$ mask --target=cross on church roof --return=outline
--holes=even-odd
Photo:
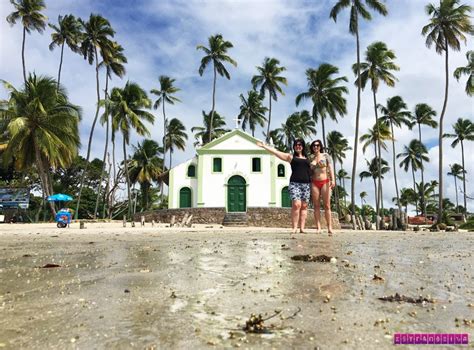
[[[238,117],[233,120],[236,122],[235,129],[240,129],[240,124],[242,120]]]

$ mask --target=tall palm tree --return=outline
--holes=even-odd
[[[242,122],[242,128],[244,132],[248,123],[249,128],[252,132],[252,136],[254,136],[255,130],[257,124],[263,127],[266,121],[265,114],[268,109],[262,105],[263,98],[258,92],[254,90],[250,90],[246,99],[242,94],[239,96],[241,101],[240,112],[238,117]]]
[[[353,226],[355,229],[355,182],[357,170],[357,161],[359,133],[359,121],[360,113],[361,95],[360,64],[359,22],[359,16],[367,20],[371,20],[372,16],[364,4],[365,3],[368,7],[382,15],[386,16],[388,12],[384,4],[379,0],[338,0],[337,2],[331,10],[330,16],[336,23],[337,17],[344,8],[349,8],[350,12],[349,28],[349,32],[356,37],[357,77],[357,100],[355,124],[354,150],[351,180],[351,209]]]
[[[7,16],[7,22],[13,25],[20,20],[23,26],[22,49],[22,58],[23,74],[25,85],[27,78],[26,73],[25,54],[24,56],[25,48],[26,33],[31,34],[32,29],[41,33],[42,33],[46,27],[47,17],[40,12],[46,8],[43,0],[9,0],[16,10]]]
[[[266,57],[262,66],[257,66],[258,74],[253,76],[251,80],[254,89],[260,88],[260,95],[263,97],[268,92],[269,99],[268,118],[266,138],[267,143],[270,139],[270,128],[271,122],[272,100],[277,101],[278,93],[285,95],[280,85],[287,85],[287,79],[279,75],[287,69],[281,65],[279,59]]]
[[[347,206],[346,199],[347,192],[345,188],[345,180],[351,178],[347,175],[349,175],[346,170],[342,168],[342,161],[341,163],[341,169],[338,170],[337,174],[337,178],[338,178],[340,182],[340,186],[344,189],[344,194],[343,198],[344,202],[344,205]],[[347,142],[348,145],[348,143],[347,139],[343,139]],[[349,149],[351,149],[351,147],[346,148]],[[344,157],[345,159],[345,155],[344,153]]]
[[[153,181],[158,181],[159,177],[162,173],[163,169],[163,161],[160,156],[163,150],[155,140],[146,139],[140,144],[139,142],[137,147],[133,146],[135,152],[129,162],[130,166],[130,179],[131,183],[139,183],[141,188],[142,196],[142,208],[146,210],[149,208],[150,188]]]
[[[387,161],[383,159],[380,160],[375,157],[369,162],[366,158],[366,162],[368,171],[362,171],[359,175],[361,182],[365,178],[372,178],[374,185],[374,193],[376,204],[378,200],[377,195],[377,184],[376,180],[380,177],[389,172],[390,168]],[[377,219],[376,224],[377,229],[380,229],[380,225]],[[377,215],[381,215],[378,212]]]
[[[19,171],[25,171],[35,166],[41,181],[44,197],[51,195],[53,190],[51,181],[49,176],[50,168],[69,167],[77,155],[77,151],[80,144],[78,125],[81,117],[80,108],[70,103],[65,91],[61,86],[57,90],[57,82],[52,78],[30,74],[22,90],[15,89],[11,84],[3,82],[10,93],[9,100],[0,110],[0,118],[9,122],[7,128],[10,137],[6,148],[3,154],[4,159],[8,161],[14,161],[15,168]],[[51,211],[56,214],[54,206],[50,201]]]
[[[233,44],[229,41],[224,40],[222,34],[217,34],[208,38],[209,49],[202,45],[197,45],[197,50],[201,50],[204,51],[205,55],[201,60],[199,71],[201,77],[208,65],[212,62],[213,66],[213,82],[212,105],[210,116],[210,126],[208,139],[211,139],[211,137],[213,126],[213,121],[215,110],[215,102],[216,82],[217,74],[224,76],[230,81],[230,75],[224,66],[224,62],[230,63],[236,67],[238,63],[232,59],[227,53],[228,50],[233,47]]]
[[[449,60],[448,58],[449,48],[455,51],[460,51],[460,40],[467,42],[464,33],[474,35],[474,28],[471,23],[470,17],[471,7],[467,5],[460,5],[458,0],[440,0],[438,8],[433,4],[426,5],[426,13],[431,17],[429,23],[422,30],[422,35],[426,37],[426,45],[429,49],[434,43],[436,52],[440,54],[445,53],[445,85],[444,100],[439,123],[439,194],[438,223],[442,221],[443,207],[443,123],[447,105],[448,97],[449,75]]]
[[[366,56],[366,62],[357,63],[353,65],[354,74],[360,73],[360,82],[362,89],[364,89],[368,81],[371,80],[371,88],[373,95],[373,103],[375,119],[375,127],[379,128],[378,117],[376,94],[381,82],[384,82],[387,86],[392,87],[395,85],[396,78],[390,71],[398,71],[399,67],[392,61],[396,58],[394,51],[388,49],[385,43],[381,42],[375,42],[367,47]],[[379,203],[382,203],[381,208],[383,209],[382,183],[380,178],[378,179],[379,197]],[[376,146],[381,160],[381,147],[376,140]],[[358,85],[357,80],[355,85]]]
[[[165,139],[167,132],[166,128],[167,122],[165,107],[166,103],[173,105],[177,102],[181,102],[181,100],[173,95],[181,90],[173,85],[176,80],[164,75],[159,76],[160,90],[154,89],[153,88],[150,92],[158,97],[153,106],[156,110],[161,104],[163,113],[163,137],[162,141],[163,145],[166,143]],[[160,183],[160,200],[163,201],[163,180]],[[163,151],[163,164],[165,164],[166,148],[164,153]]]
[[[149,131],[143,122],[148,122],[153,124],[155,115],[145,110],[151,108],[151,101],[147,96],[146,92],[137,84],[132,82],[127,82],[123,89],[117,88],[112,89],[110,99],[110,109],[112,124],[112,129],[114,132],[119,131],[122,133],[123,142],[124,164],[127,183],[128,203],[128,216],[130,219],[132,206],[131,203],[130,178],[126,148],[130,140],[130,134],[134,129],[139,136],[150,136]]]
[[[274,130],[279,136],[280,134],[281,139],[285,144],[288,149],[291,149],[293,143],[296,138],[304,139],[316,134],[315,122],[308,111],[304,110],[302,111],[291,114],[281,126],[281,127]]]
[[[85,167],[81,176],[79,191],[76,207],[75,218],[77,219],[84,181],[88,168],[91,148],[95,126],[99,115],[100,103],[99,70],[99,51],[102,57],[106,57],[108,52],[112,46],[112,42],[110,38],[114,36],[115,32],[112,28],[108,20],[99,15],[91,14],[88,22],[85,22],[81,19],[79,19],[84,31],[83,38],[81,45],[81,52],[84,58],[88,60],[89,64],[92,65],[95,61],[96,79],[96,90],[97,102],[95,116],[90,130],[88,144]]]
[[[455,78],[459,81],[461,77],[461,75],[467,75],[468,77],[466,84],[465,90],[468,96],[474,96],[474,51],[472,50],[471,50],[466,53],[466,56],[468,63],[465,67],[457,67],[453,74]]]
[[[367,192],[363,191],[362,191],[359,196],[360,196],[361,202],[361,209],[366,201],[365,199],[368,195]]]
[[[419,169],[423,169],[423,161],[429,161],[427,154],[428,152],[425,145],[418,140],[417,139],[413,139],[408,146],[404,146],[404,152],[397,155],[397,158],[402,158],[400,163],[400,167],[403,167],[405,171],[408,171],[410,167],[412,171],[413,183],[413,190],[416,194],[416,187],[415,172]],[[415,199],[415,205],[417,208],[417,202]],[[417,214],[418,216],[418,211],[416,208]]]
[[[407,208],[409,204],[415,203],[416,206],[416,194],[412,188],[401,188],[400,193],[400,201],[401,205],[405,207],[405,213],[407,213]],[[397,197],[393,199],[397,200]]]
[[[112,74],[122,78],[126,72],[124,64],[127,63],[127,59],[123,53],[123,47],[116,42],[112,42],[110,48],[106,51],[102,61],[99,65],[99,67],[105,67],[106,71],[105,90],[104,94],[105,96],[104,103],[105,107],[105,111],[101,118],[100,122],[102,125],[106,124],[106,134],[103,157],[103,163],[100,180],[100,184],[102,184],[105,172],[107,153],[108,155],[108,146],[110,122],[108,107],[108,89],[109,79],[112,79]],[[112,133],[113,159],[114,179],[116,178],[115,161],[115,133]],[[101,186],[99,186],[96,201],[96,205],[93,218],[95,218],[98,208],[101,191]],[[105,217],[105,199],[104,204],[103,216]]]
[[[411,114],[407,109],[407,105],[400,96],[396,96],[387,99],[387,105],[385,106],[379,104],[378,107],[381,113],[380,122],[390,125],[390,127],[392,138],[392,154],[394,177],[395,186],[397,202],[400,212],[401,210],[401,205],[399,202],[399,194],[397,178],[396,167],[396,160],[395,139],[393,126],[400,128],[404,125],[411,128],[410,118]]]
[[[450,172],[447,173],[448,176],[453,176],[454,179],[455,189],[456,202],[456,206],[458,210],[457,212],[459,213],[458,192],[457,184],[457,180],[463,180],[464,178],[465,171],[461,165],[457,163],[453,163],[455,164],[450,165]]]
[[[172,118],[167,125],[167,132],[165,140],[165,152],[169,150],[170,154],[169,169],[171,169],[172,165],[172,153],[174,152],[175,148],[184,151],[188,137],[186,133],[186,129],[182,122],[176,118]]]
[[[345,151],[348,147],[348,142],[339,131],[330,131],[327,136],[327,152],[332,158],[334,170],[334,174],[339,174],[336,170],[336,165],[338,161],[342,164],[342,162],[345,157]],[[341,210],[339,200],[339,192],[336,185],[335,192],[336,205],[338,210],[338,214],[341,215]]]
[[[211,113],[206,114],[203,110],[202,112],[203,120],[203,126],[196,126],[191,128],[191,132],[195,133],[195,137],[196,141],[193,146],[201,145],[202,146],[223,135],[231,130],[225,128],[226,125],[224,116],[222,118],[216,110],[214,113],[214,117],[212,120],[212,131],[211,138],[209,138],[209,132],[211,129]]]
[[[332,78],[334,75],[339,73],[339,69],[331,64],[323,63],[316,69],[307,69],[306,73],[308,85],[308,91],[299,94],[296,98],[296,107],[304,100],[311,99],[313,104],[312,115],[316,122],[320,117],[322,127],[324,148],[326,145],[326,136],[325,132],[324,119],[329,116],[333,120],[337,121],[337,115],[342,117],[347,113],[346,100],[343,95],[348,93],[348,88],[339,84],[349,81],[345,76]]]
[[[59,88],[63,60],[64,46],[66,43],[72,52],[78,53],[80,52],[79,47],[81,43],[82,37],[81,25],[74,15],[70,14],[63,17],[64,16],[58,15],[58,25],[48,23],[48,26],[54,31],[51,35],[52,42],[50,43],[49,48],[52,52],[56,46],[61,47],[60,61],[58,71],[58,86]]]
[[[462,168],[465,169],[464,148],[464,140],[470,141],[474,141],[474,123],[469,120],[470,119],[465,119],[459,118],[453,126],[454,134],[444,134],[443,137],[455,138],[451,144],[454,149],[459,143],[461,146],[462,164]],[[467,213],[466,189],[465,172],[463,174],[463,184],[464,204],[465,212]]]

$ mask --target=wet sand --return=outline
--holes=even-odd
[[[111,348],[167,349],[221,348],[225,347],[258,348],[384,349],[393,348],[393,333],[468,333],[472,348],[474,332],[474,234],[466,232],[452,233],[411,232],[339,231],[332,237],[311,230],[306,234],[296,234],[291,238],[287,229],[198,227],[183,229],[159,227],[131,228],[116,224],[86,224],[86,230],[79,230],[77,223],[68,229],[57,229],[53,224],[33,225],[0,225],[0,348],[100,349]],[[242,330],[252,313],[272,318],[265,321],[266,334],[249,333]],[[420,295],[435,303],[387,302],[377,298],[397,294],[417,299]],[[309,262],[292,260],[293,255],[306,255],[336,257],[330,262]],[[48,264],[59,267],[42,268]]]

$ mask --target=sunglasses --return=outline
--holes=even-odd
[[[315,144],[314,143],[313,148],[317,147],[321,147],[321,145],[319,144]]]
[[[303,147],[303,145],[299,143],[295,144],[295,147]]]

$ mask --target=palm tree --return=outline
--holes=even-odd
[[[280,138],[285,144],[288,150],[292,148],[292,144],[296,138],[304,139],[312,135],[316,134],[315,121],[311,117],[308,111],[305,110],[291,114],[281,126],[280,128],[275,129],[275,131]]]
[[[338,160],[342,166],[342,162],[345,157],[345,152],[348,148],[348,142],[339,131],[332,131],[328,133],[327,138],[328,145],[327,150],[328,154],[332,157],[333,165],[335,174],[339,174],[336,170],[336,164]],[[340,205],[339,200],[339,192],[336,185],[335,195],[336,203],[339,215],[341,215]]]
[[[422,143],[421,130],[421,125],[425,125],[434,128],[438,127],[438,123],[433,119],[436,115],[436,111],[434,110],[428,105],[424,103],[420,103],[415,106],[414,114],[412,114],[412,126],[417,123],[418,127],[418,138],[420,143]],[[423,161],[421,160],[422,165],[420,169],[421,171],[421,181],[424,185],[424,170]],[[422,203],[426,204],[425,198],[421,198]],[[426,207],[422,211],[426,213]]]
[[[337,178],[339,179],[341,187],[344,189],[344,193],[345,193],[343,197],[344,201],[344,205],[347,206],[346,199],[347,192],[345,188],[345,180],[351,178],[347,175],[349,175],[346,170],[342,168],[342,161],[341,163],[341,169],[338,170],[337,174]],[[345,153],[343,153],[343,158],[345,158]],[[348,143],[347,139],[343,139],[347,142]],[[346,148],[349,149],[351,149],[351,147]]]
[[[392,88],[395,84],[396,78],[390,71],[398,71],[399,67],[392,62],[396,57],[394,52],[388,49],[385,43],[381,42],[375,42],[367,47],[366,56],[366,62],[357,63],[353,65],[354,74],[360,73],[360,77],[356,78],[361,80],[359,81],[363,90],[370,78],[371,83],[371,89],[373,94],[373,98],[375,119],[375,127],[379,129],[376,94],[379,86],[382,81],[388,86]],[[378,179],[379,197],[379,203],[382,203],[381,207],[383,211],[383,202],[381,178]],[[381,148],[376,139],[375,142],[380,157],[377,159],[381,159]],[[356,80],[356,85],[359,84]]]
[[[3,82],[10,93],[9,101],[2,106],[0,113],[1,119],[8,121],[7,129],[10,137],[3,156],[6,161],[14,161],[15,168],[19,171],[25,171],[35,166],[41,181],[44,197],[51,195],[53,190],[49,174],[51,168],[65,168],[71,165],[77,155],[77,151],[80,144],[78,125],[81,117],[80,108],[70,103],[65,91],[61,86],[57,90],[57,82],[52,78],[30,74],[22,90],[15,89],[11,84]],[[56,214],[54,206],[50,201],[50,206],[54,215]]]
[[[225,41],[220,33],[208,38],[209,49],[202,45],[197,45],[197,50],[201,50],[204,51],[205,55],[201,60],[199,71],[200,76],[202,76],[206,67],[212,62],[213,66],[213,83],[212,106],[210,114],[210,126],[208,139],[211,139],[211,137],[213,126],[213,121],[215,110],[215,100],[216,84],[217,72],[220,76],[224,76],[230,81],[230,75],[224,66],[224,62],[230,63],[236,67],[237,66],[237,62],[227,55],[227,51],[234,46],[230,41]]]
[[[256,67],[259,73],[258,75],[254,75],[251,80],[254,89],[257,89],[260,85],[260,94],[263,98],[268,91],[269,98],[268,119],[266,137],[267,143],[270,139],[270,127],[271,123],[272,99],[277,102],[277,93],[285,95],[280,85],[282,84],[287,85],[287,79],[279,75],[287,69],[281,65],[279,59],[266,57],[264,60],[263,65]]]
[[[459,81],[461,75],[468,75],[468,77],[465,90],[468,96],[473,96],[474,94],[474,51],[471,50],[466,53],[466,56],[468,63],[466,66],[462,67],[458,67],[454,72],[454,77]]]
[[[397,155],[397,158],[403,158],[400,163],[400,167],[403,167],[406,172],[410,167],[412,171],[413,183],[413,190],[416,194],[416,187],[415,172],[419,169],[423,169],[423,161],[429,161],[427,154],[428,153],[425,145],[418,140],[417,139],[413,139],[408,146],[404,146],[404,152]],[[415,198],[415,205],[417,208],[417,202]],[[417,214],[418,216],[418,211],[416,208]]]
[[[392,138],[392,154],[393,164],[394,178],[397,202],[400,212],[401,210],[401,205],[399,202],[399,195],[395,160],[396,156],[394,131],[393,126],[400,128],[405,125],[411,128],[410,118],[411,114],[407,109],[407,105],[400,96],[396,96],[387,99],[387,105],[385,106],[379,104],[378,107],[382,115],[380,118],[380,122],[390,125],[390,127]]]
[[[64,16],[58,15],[58,26],[50,23],[47,25],[54,31],[51,35],[52,42],[50,43],[49,48],[52,52],[56,46],[61,47],[61,51],[59,67],[58,72],[58,86],[59,88],[63,60],[64,46],[66,43],[72,52],[78,53],[80,52],[79,47],[81,43],[82,37],[81,25],[79,21],[71,14]]]
[[[361,205],[361,209],[366,201],[365,199],[368,195],[367,192],[363,191],[360,193]]]
[[[181,100],[173,95],[181,90],[173,85],[176,80],[162,74],[159,78],[160,86],[160,90],[152,89],[150,92],[158,97],[153,106],[155,110],[162,104],[163,116],[163,140],[162,138],[163,145],[166,143],[165,138],[167,133],[166,129],[167,121],[165,109],[165,104],[168,103],[173,105],[177,102],[181,102]],[[160,184],[160,200],[163,201],[163,181]],[[163,151],[163,165],[165,162],[166,148],[164,153]]]
[[[308,85],[308,91],[299,94],[296,98],[296,107],[304,100],[311,99],[313,104],[312,115],[316,122],[320,117],[322,127],[324,148],[326,145],[326,136],[325,132],[324,119],[329,116],[333,120],[337,121],[337,115],[342,117],[347,113],[346,100],[342,95],[348,93],[348,88],[339,84],[349,81],[345,76],[332,78],[333,75],[339,73],[339,69],[331,64],[323,63],[316,69],[307,69],[306,73]]]
[[[194,144],[195,146],[200,145],[202,146],[219,137],[231,130],[225,128],[226,124],[225,122],[225,118],[220,116],[216,110],[214,113],[214,117],[212,121],[212,131],[211,138],[209,138],[209,132],[211,129],[211,113],[206,114],[203,110],[202,112],[203,120],[203,126],[196,126],[191,128],[191,132],[195,133],[195,137],[196,141]]]
[[[462,164],[462,168],[465,169],[464,150],[464,140],[470,141],[474,141],[474,124],[469,119],[465,119],[459,118],[453,126],[454,134],[443,134],[444,137],[454,138],[454,139],[451,145],[454,149],[459,143],[461,146]],[[465,172],[463,174],[463,181],[464,207],[467,214],[466,188]]]
[[[442,221],[443,207],[443,136],[443,123],[447,105],[449,79],[448,56],[449,48],[455,51],[460,51],[460,40],[467,42],[464,33],[473,35],[474,29],[471,23],[470,18],[471,7],[467,5],[459,5],[459,0],[440,0],[439,8],[432,4],[426,5],[426,13],[431,16],[429,24],[423,27],[421,34],[426,37],[426,45],[429,49],[434,44],[437,53],[441,54],[445,51],[445,87],[444,100],[439,123],[439,194],[438,223]]]
[[[361,98],[360,69],[360,54],[359,31],[359,16],[367,20],[371,20],[372,16],[365,6],[363,0],[338,0],[337,2],[331,10],[330,16],[336,23],[337,17],[342,10],[346,8],[350,8],[349,32],[356,37],[357,75],[357,102],[355,124],[354,150],[351,180],[351,207],[353,228],[355,228],[355,183],[357,168],[357,149],[359,137],[359,122]],[[365,0],[366,5],[385,17],[387,14],[387,10],[384,4],[379,0]]]
[[[374,193],[376,204],[378,200],[377,195],[377,184],[376,180],[380,177],[383,178],[383,175],[389,172],[390,168],[387,161],[383,159],[380,160],[375,157],[369,162],[366,158],[366,163],[369,171],[362,171],[359,175],[361,182],[365,178],[372,178],[374,183]],[[380,229],[380,223],[376,219],[376,225],[377,229]],[[378,211],[377,210],[377,215],[380,215]]]
[[[405,207],[405,213],[407,213],[407,208],[409,204],[416,203],[416,195],[413,189],[409,188],[401,188],[400,192],[400,196],[399,201],[400,199],[400,204]],[[394,198],[395,201],[398,198]]]
[[[75,218],[78,219],[78,214],[84,180],[88,169],[91,148],[95,126],[98,118],[100,106],[99,68],[99,50],[102,57],[106,57],[109,51],[113,45],[110,38],[114,36],[115,32],[112,28],[108,20],[99,15],[91,14],[88,22],[84,22],[81,18],[79,20],[84,30],[83,39],[81,46],[81,52],[84,58],[88,60],[89,64],[92,65],[95,61],[96,77],[96,89],[97,103],[95,115],[89,135],[88,145],[85,166],[81,178],[78,197],[76,207]]]
[[[110,122],[108,107],[108,85],[109,81],[112,77],[112,73],[121,78],[125,75],[126,71],[124,65],[127,61],[127,59],[123,53],[123,47],[116,42],[112,42],[110,48],[103,53],[107,54],[103,57],[103,61],[99,65],[99,67],[105,67],[106,71],[105,90],[105,99],[104,103],[105,107],[105,111],[100,120],[101,124],[106,124],[106,136],[103,157],[103,165],[101,173],[100,184],[102,183],[105,172],[107,153],[108,155],[108,146]],[[116,178],[115,149],[115,133],[112,133],[113,159],[114,179]],[[101,186],[99,186],[96,201],[96,205],[93,218],[95,218],[98,208],[101,190]],[[104,204],[103,216],[105,217],[105,199]]]
[[[9,14],[6,19],[10,25],[14,25],[17,21],[21,20],[23,27],[22,50],[22,58],[23,74],[25,85],[27,80],[26,72],[25,57],[24,53],[25,49],[25,45],[26,33],[31,34],[32,29],[42,33],[46,27],[47,17],[40,12],[45,9],[45,4],[43,0],[9,0],[16,10]]]
[[[241,100],[240,112],[238,117],[242,122],[242,129],[245,131],[248,122],[249,127],[252,132],[252,136],[254,136],[255,130],[257,124],[263,127],[266,121],[265,114],[268,109],[262,105],[263,99],[256,90],[249,90],[247,100],[242,94],[239,96]]]
[[[163,148],[159,146],[157,142],[146,138],[142,143],[138,143],[137,147],[133,146],[135,152],[134,153],[129,163],[130,165],[130,181],[133,183],[139,182],[142,194],[142,208],[146,210],[149,208],[149,194],[152,181],[158,181],[159,177],[162,173],[164,168],[160,154],[163,153]]]
[[[123,89],[117,88],[112,89],[110,100],[110,110],[112,122],[112,128],[113,132],[119,131],[122,133],[123,139],[124,165],[127,183],[128,201],[128,216],[130,219],[132,206],[131,203],[130,180],[126,147],[129,143],[131,130],[135,130],[139,136],[147,136],[150,134],[143,122],[144,121],[154,124],[154,115],[144,109],[151,108],[151,101],[147,96],[146,92],[137,84],[132,82],[127,82]]]
[[[450,165],[450,172],[447,173],[448,176],[453,176],[455,185],[455,189],[456,201],[457,212],[459,213],[458,192],[457,184],[457,180],[464,180],[465,172],[465,171],[461,165],[457,163],[453,163],[455,164]],[[464,189],[464,193],[465,195],[465,191]]]
[[[186,129],[182,122],[176,118],[172,118],[167,126],[167,132],[165,140],[166,140],[165,145],[165,152],[169,150],[170,151],[170,155],[169,170],[172,166],[172,154],[176,148],[180,150],[184,151],[188,137],[185,131]]]

